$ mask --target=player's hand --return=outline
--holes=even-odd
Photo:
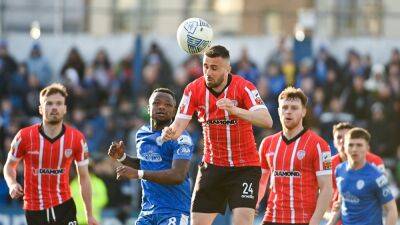
[[[119,159],[123,156],[125,147],[123,141],[118,141],[120,142],[112,142],[112,143],[109,148],[108,153],[109,156],[114,159]]]
[[[339,201],[335,201],[334,203],[333,201],[332,207],[332,211],[335,212],[339,211],[341,206],[341,202]]]
[[[162,131],[162,132],[161,136],[163,141],[168,141],[174,139],[176,134],[176,130],[171,126],[167,127],[165,127]]]
[[[233,101],[227,98],[222,98],[216,102],[217,107],[220,109],[228,111],[229,114],[233,114],[234,115],[236,111],[237,107],[235,105]]]
[[[16,199],[22,197],[24,195],[22,186],[18,183],[17,182],[15,183],[11,185],[10,185],[9,189],[9,193],[12,199]]]
[[[89,216],[87,217],[88,223],[86,224],[91,225],[99,225],[99,223],[93,216]]]
[[[132,168],[127,166],[118,166],[116,170],[117,175],[116,179],[119,180],[124,179],[122,178],[129,179],[138,179],[138,170]]]

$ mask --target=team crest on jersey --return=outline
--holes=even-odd
[[[360,190],[365,186],[365,182],[362,180],[358,180],[356,184],[357,189]]]
[[[65,157],[68,158],[72,155],[72,149],[66,149],[64,153]]]
[[[254,97],[255,101],[258,105],[263,104],[263,101],[258,91],[257,90],[253,90],[251,91]]]
[[[306,153],[305,150],[301,150],[297,151],[297,155],[296,153],[298,160],[302,160],[305,156]]]
[[[328,152],[323,152],[321,157],[323,168],[323,170],[330,170],[331,168],[331,154],[328,150]]]

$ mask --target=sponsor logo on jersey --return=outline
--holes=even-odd
[[[54,175],[63,174],[65,170],[64,169],[64,168],[57,169],[45,168],[41,168],[39,169],[33,169],[33,174],[36,175],[41,174],[50,175]]]
[[[277,177],[300,177],[301,175],[302,174],[298,171],[291,171],[279,170],[275,170],[274,172],[274,176]]]
[[[237,124],[237,120],[231,119],[233,120],[210,120],[205,123],[208,125],[235,125]]]
[[[306,153],[305,150],[301,150],[297,151],[297,155],[296,153],[298,160],[302,160],[305,156]]]
[[[181,145],[192,145],[192,141],[190,137],[191,136],[185,135],[181,135],[177,140],[178,144]]]
[[[155,152],[151,151],[144,153],[138,155],[138,158],[141,160],[151,162],[161,162],[162,160],[162,159],[161,155]]]
[[[255,101],[258,105],[264,104],[262,99],[258,91],[257,90],[253,90],[251,91],[254,97]]]
[[[379,188],[380,186],[380,188],[388,184],[388,180],[385,175],[382,175],[375,180]]]
[[[186,146],[184,146],[180,147],[177,151],[177,154],[180,155],[190,155],[191,152],[190,148]]]
[[[330,170],[331,168],[331,153],[328,151],[324,152],[322,152],[321,161],[322,159],[322,164],[323,168],[321,169],[326,170]]]
[[[343,199],[348,202],[357,204],[361,201],[360,200],[357,196],[352,195],[350,192],[346,192],[342,194]]]

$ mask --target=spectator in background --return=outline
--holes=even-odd
[[[232,73],[237,74],[243,77],[251,82],[255,85],[256,85],[260,77],[260,73],[256,65],[253,61],[250,60],[248,53],[248,49],[244,47],[242,50],[240,58],[237,62],[232,65]]]
[[[354,76],[353,79],[352,86],[347,88],[347,89],[344,94],[345,96],[345,106],[344,110],[352,114],[359,122],[363,122],[365,126],[365,122],[368,118],[369,114],[369,106],[368,92],[365,90],[364,85],[364,77],[360,76]]]
[[[383,65],[379,64],[375,64],[372,68],[371,73],[368,80],[365,81],[365,89],[370,92],[375,93],[383,86],[386,85],[385,78],[385,69]]]
[[[262,78],[268,80],[267,82],[269,93],[269,94],[268,98],[272,99],[275,101],[280,93],[283,91],[286,86],[286,83],[284,75],[281,72],[278,64],[272,63],[270,63],[267,67],[266,75]]]
[[[317,55],[314,61],[314,72],[317,86],[321,86],[325,85],[328,78],[328,74],[330,70],[337,71],[339,70],[339,66],[335,58],[332,57],[326,47],[322,46],[321,46]]]
[[[147,82],[147,88],[145,85],[142,89],[141,94],[149,95],[150,93],[146,93],[145,90],[153,90],[157,87],[163,86],[164,87],[169,87],[173,86],[172,81],[173,81],[172,76],[172,69],[170,64],[165,56],[163,51],[157,43],[153,42],[151,45],[149,50],[145,57],[144,62],[143,73],[147,72],[148,79]]]
[[[34,43],[31,50],[29,58],[26,61],[28,69],[30,76],[34,76],[35,78],[39,80],[39,84],[40,88],[47,86],[52,80],[52,73],[51,68],[47,59],[42,54],[42,52],[41,47],[39,43]]]
[[[336,96],[340,96],[344,87],[339,81],[340,81],[340,79],[337,72],[335,70],[331,69],[329,69],[327,75],[327,80],[324,86],[323,87],[325,97],[325,101],[324,104],[327,105],[328,105],[331,99]]]
[[[109,84],[110,82],[113,78],[113,72],[111,67],[111,63],[108,57],[107,53],[104,49],[100,49],[97,53],[92,65],[92,70],[94,79],[95,79],[102,89],[106,90],[109,88]]]
[[[70,51],[64,64],[62,67],[61,72],[61,78],[64,79],[69,78],[75,80],[73,81],[77,80],[79,82],[83,79],[85,71],[85,64],[77,48],[73,47]],[[74,77],[72,78],[69,77]]]
[[[364,76],[364,68],[362,67],[361,60],[359,53],[354,50],[355,49],[350,49],[347,55],[347,59],[343,69],[343,75],[342,84],[345,86],[353,81],[354,76]]]
[[[385,115],[384,111],[385,109],[383,104],[379,102],[375,102],[371,107],[371,118],[368,122],[368,128],[371,132],[371,136],[373,137],[370,142],[371,148],[373,152],[381,156],[391,156],[389,153],[390,139],[390,135],[387,134],[387,130],[389,126],[389,121],[385,119]]]
[[[400,97],[400,64],[392,64],[389,66],[388,75],[388,82],[387,82],[389,86],[391,91],[391,95],[395,97]]]
[[[286,45],[286,39],[285,37],[280,37],[278,40],[278,42],[277,46],[272,52],[268,58],[267,64],[274,63],[279,64],[277,65],[282,65],[283,59],[285,54],[289,51]]]
[[[95,196],[92,200],[92,207],[93,215],[98,222],[101,222],[101,214],[105,206],[108,202],[107,187],[103,181],[93,172],[93,165],[89,164],[89,174],[91,182],[92,190],[92,195]],[[80,193],[80,188],[78,178],[79,177],[75,175],[75,176],[72,180],[70,185],[71,191],[72,196],[75,202],[77,210],[77,221],[79,225],[87,225],[86,217],[85,213],[84,202]]]
[[[386,72],[389,73],[389,70],[391,65],[395,65],[400,66],[400,54],[399,49],[395,48],[393,50],[392,48],[391,56],[389,61],[386,65]]]
[[[25,112],[27,103],[26,101],[26,97],[29,91],[30,87],[29,88],[28,78],[28,76],[29,78],[27,65],[24,63],[22,63],[18,65],[18,69],[17,74],[16,72],[14,76],[12,76],[10,81],[9,86],[10,99],[14,108],[18,111],[22,113],[23,112]]]
[[[305,58],[301,60],[299,67],[299,71],[296,77],[296,81],[295,86],[299,88],[302,86],[302,83],[304,79],[309,78],[314,79],[314,75],[312,69],[312,60],[309,58]]]
[[[4,40],[0,40],[0,97],[4,96],[5,95],[9,93],[7,91],[9,86],[9,82],[11,78],[17,70],[17,63],[13,57],[9,54],[8,49],[7,42]]]
[[[287,51],[283,56],[283,61],[281,67],[282,73],[283,73],[285,77],[286,83],[289,86],[293,86],[295,82],[296,68],[295,62],[293,60],[293,55],[292,51]]]

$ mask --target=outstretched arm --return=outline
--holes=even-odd
[[[183,131],[185,130],[189,123],[191,119],[181,118],[177,116],[179,116],[177,113],[177,115],[174,120],[174,121],[170,126],[166,127],[162,130],[162,139],[165,141],[171,140],[175,140],[182,135]]]
[[[185,179],[187,175],[189,169],[190,161],[188,160],[183,160],[179,159],[177,160],[173,160],[172,167],[171,169],[157,171],[141,170],[137,170],[130,167],[125,166],[121,166],[117,168],[117,179],[125,178],[130,179],[143,179],[166,185],[177,185],[182,183]]]
[[[271,128],[273,124],[273,122],[269,112],[267,108],[261,108],[253,110],[248,110],[235,106],[234,102],[231,100],[227,98],[223,98],[223,99],[218,100],[216,104],[219,109],[227,110],[229,114],[234,115],[242,119],[246,120],[250,122],[254,125],[264,128]]]

